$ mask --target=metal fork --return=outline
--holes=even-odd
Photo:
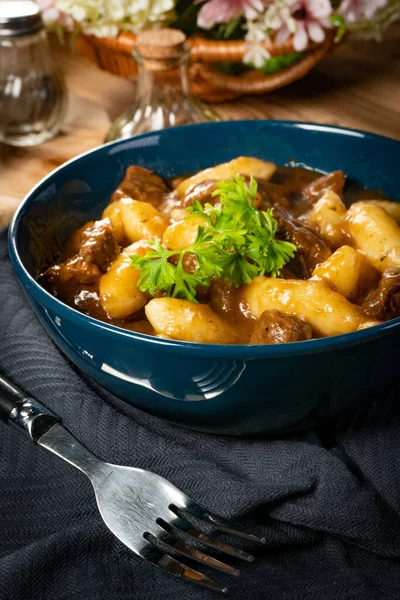
[[[7,423],[13,423],[26,432],[33,441],[73,465],[87,475],[93,485],[100,514],[108,527],[116,537],[135,553],[169,573],[219,592],[226,593],[228,588],[180,561],[177,557],[184,557],[234,576],[240,575],[238,569],[208,554],[207,550],[223,553],[251,562],[254,558],[248,553],[224,543],[210,534],[217,530],[236,535],[248,540],[264,543],[265,539],[249,533],[240,526],[213,514],[195,502],[171,483],[159,475],[142,469],[115,465],[101,461],[69,433],[60,423],[60,419],[0,374],[0,419]]]

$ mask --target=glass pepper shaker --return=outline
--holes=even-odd
[[[114,122],[106,138],[107,142],[121,138],[174,126],[210,121],[217,121],[221,119],[214,110],[200,102],[191,95],[188,71],[190,53],[185,34],[179,30],[166,28],[145,31],[138,34],[133,54],[138,67],[138,74],[137,95],[135,103],[118,119]]]
[[[0,141],[13,146],[30,146],[39,144],[53,137],[59,131],[66,109],[67,92],[61,75],[56,72],[52,59],[47,37],[38,5],[31,0],[0,0]]]

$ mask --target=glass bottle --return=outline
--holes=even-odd
[[[59,130],[65,113],[67,94],[63,79],[56,71],[52,59],[47,37],[38,5],[31,0],[0,0],[0,141],[13,146],[30,146],[39,144],[53,137]]]
[[[186,35],[181,31],[168,28],[141,32],[136,38],[136,46],[133,52],[138,68],[138,74],[137,95],[135,103],[119,118],[114,122],[106,138],[106,142],[147,132],[180,125],[210,121],[219,121],[220,118],[215,111],[192,96],[190,90],[188,70],[190,55],[190,50],[186,43]]]

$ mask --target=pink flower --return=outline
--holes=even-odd
[[[56,8],[55,4],[55,0],[36,0],[36,2],[40,7],[45,24],[51,26],[58,25],[67,29],[72,30],[73,28],[73,19],[69,16],[63,13]]]
[[[350,24],[359,22],[364,20],[368,20],[372,18],[377,10],[387,5],[388,0],[343,0],[343,1],[340,7],[340,11],[346,22]]]
[[[329,0],[301,0],[294,3],[291,7],[291,17],[288,22],[283,25],[276,36],[276,41],[280,44],[287,40],[289,36],[293,33],[293,43],[294,49],[298,52],[305,50],[308,45],[309,39],[316,43],[322,42],[325,38],[325,28],[331,28],[331,23],[329,18],[332,13],[332,7]]]
[[[265,6],[265,0],[208,0],[202,7],[198,15],[197,20],[198,26],[204,29],[210,29],[219,23],[226,23],[230,21],[234,18],[238,18],[243,16],[251,20],[256,18]],[[196,5],[205,1],[203,0],[196,0]]]

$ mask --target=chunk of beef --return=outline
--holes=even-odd
[[[311,327],[303,318],[293,315],[283,313],[277,310],[265,310],[257,320],[250,338],[249,344],[276,344],[300,341],[308,340],[312,338],[312,331]]]
[[[94,221],[89,221],[83,225],[79,228],[74,230],[69,238],[68,238],[66,243],[62,250],[62,259],[63,261],[73,256],[79,252],[82,242],[82,232],[94,225]]]
[[[209,203],[214,205],[218,200],[218,198],[212,196],[212,194],[217,188],[217,182],[214,180],[206,180],[200,183],[192,185],[188,188],[186,193],[182,201],[183,206],[186,207],[193,205],[193,199],[195,199],[202,204]]]
[[[345,182],[345,174],[341,171],[335,171],[316,179],[305,187],[304,193],[310,205],[315,204],[324,194],[327,190],[331,190],[338,194],[342,198]]]
[[[258,206],[261,210],[265,210],[271,208],[275,205],[280,208],[285,209],[291,209],[291,204],[290,200],[286,197],[284,188],[280,185],[272,182],[258,182],[258,192],[261,201]]]
[[[195,184],[189,187],[183,199],[182,204],[186,207],[192,205],[193,201],[193,198],[202,204],[208,203],[214,205],[219,203],[219,196],[212,196],[213,192],[218,188],[216,180],[206,180],[198,184]],[[266,182],[258,182],[258,189],[254,204],[255,208],[266,207],[271,207],[273,203],[271,199],[271,193],[268,191]],[[250,177],[244,174],[243,176],[247,185],[250,185]]]
[[[61,264],[50,267],[45,273],[43,277],[48,280],[56,278],[61,282],[67,282],[71,280],[86,284],[90,284],[95,283],[108,268],[119,252],[119,247],[113,235],[111,223],[109,219],[103,219],[94,223],[91,227],[83,231],[81,235],[81,246],[78,253]]]
[[[372,318],[385,321],[400,316],[400,269],[389,269],[382,276],[378,288],[368,296],[362,305],[363,310]]]
[[[124,180],[122,182],[112,195],[111,201],[116,201],[125,197],[129,197],[136,200],[150,203],[158,209],[164,198],[164,194],[169,192],[165,183],[160,177],[150,170],[145,168],[132,165],[127,168]]]
[[[213,282],[212,285],[210,303],[211,308],[218,314],[222,314],[231,318],[238,309],[240,295],[240,291],[232,285],[231,285],[224,279],[220,278]]]
[[[281,271],[281,277],[284,279],[298,279],[298,278],[294,272],[292,271],[288,265],[284,265]]]
[[[64,262],[53,266],[46,270],[42,277],[42,281],[46,287],[53,287],[57,285],[61,286],[70,282],[78,282],[82,284],[94,284],[100,279],[101,273],[98,267],[91,263],[86,261],[78,254]]]
[[[93,226],[83,231],[81,236],[82,244],[79,253],[83,260],[97,266],[103,274],[106,272],[111,263],[119,252],[119,247],[114,237],[110,220],[107,218],[95,222]]]
[[[273,214],[279,225],[279,232],[278,237],[291,242],[297,246],[296,256],[289,264],[290,269],[294,272],[296,276],[304,278],[309,278],[315,268],[330,257],[332,252],[325,242],[318,235],[287,212],[279,208],[273,207]]]

